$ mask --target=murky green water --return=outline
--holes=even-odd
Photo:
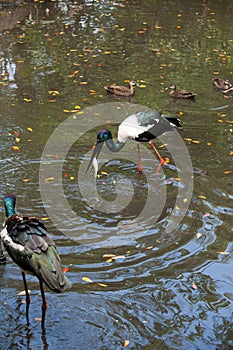
[[[232,98],[212,88],[212,77],[220,76],[233,82],[232,60],[233,52],[232,18],[233,6],[230,1],[218,0],[206,4],[196,1],[96,1],[75,2],[68,1],[36,2],[15,7],[0,3],[0,63],[1,122],[0,126],[1,172],[0,193],[12,192],[16,194],[18,211],[46,219],[53,208],[57,211],[57,220],[45,221],[56,243],[65,267],[69,267],[67,274],[73,285],[71,291],[60,295],[47,292],[48,307],[45,332],[41,331],[40,320],[41,298],[37,281],[29,276],[32,301],[30,308],[30,328],[26,324],[24,297],[17,295],[23,288],[20,272],[8,257],[6,266],[0,266],[1,299],[0,304],[0,349],[122,349],[126,340],[130,340],[127,349],[225,349],[233,348],[232,218],[233,214],[232,151]],[[110,160],[108,154],[102,154],[103,174],[96,181],[99,196],[105,200],[117,198],[117,182],[121,180],[121,193],[133,195],[131,203],[114,214],[92,208],[99,201],[95,194],[87,201],[83,192],[93,184],[92,174],[86,174],[82,164],[87,163],[100,125],[107,125],[117,135],[117,112],[119,107],[119,123],[133,110],[136,104],[171,114],[180,114],[184,130],[179,132],[189,153],[193,166],[193,189],[190,204],[181,223],[170,234],[166,230],[167,219],[175,208],[176,194],[186,186],[167,147],[160,148],[161,155],[171,159],[157,179],[154,174],[156,159],[149,161],[144,157],[144,175],[138,180],[136,162],[129,161],[128,155],[136,153],[136,143],[129,142],[127,148]],[[111,82],[126,85],[126,79],[135,79],[139,84],[132,105],[105,94],[103,87]],[[159,222],[152,224],[147,220],[133,221],[139,215],[150,195],[154,206],[166,192],[166,199]],[[195,101],[172,101],[166,89],[171,83],[198,93]],[[70,118],[71,126],[55,144],[52,153],[43,154],[47,142],[55,130]],[[59,177],[52,166],[61,164],[62,170]],[[72,137],[86,129],[85,134],[73,142]],[[68,153],[64,154],[62,143],[70,145]],[[118,258],[108,259],[105,254],[115,254]],[[48,194],[45,203],[41,185]],[[45,174],[40,172],[42,164],[47,169]],[[63,197],[67,200],[68,206],[63,206]],[[4,221],[4,211],[2,207],[1,217]],[[85,281],[83,277],[89,278],[93,283]],[[65,194],[59,192],[60,185]],[[184,205],[187,198],[182,196]]]

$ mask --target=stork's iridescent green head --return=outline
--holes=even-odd
[[[14,214],[15,214],[16,197],[14,195],[8,194],[10,195],[5,195],[4,198],[4,205],[5,209],[6,217],[8,217]]]

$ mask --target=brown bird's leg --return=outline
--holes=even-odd
[[[158,167],[156,171],[156,174],[157,176],[161,168],[164,163],[164,159],[162,157],[159,153],[158,151],[152,142],[151,140],[149,143],[155,152],[157,156],[158,157],[160,162]]]
[[[29,312],[30,298],[27,286],[26,277],[24,271],[22,271],[22,275],[23,279],[24,287],[26,295],[26,315],[27,323],[29,326]]]
[[[46,311],[48,306],[46,301],[45,294],[43,286],[43,282],[40,280],[39,279],[41,293],[42,299],[42,320],[41,325],[43,329],[44,327],[45,319]]]
[[[141,154],[140,149],[140,145],[141,144],[137,143],[138,157],[138,172],[141,173],[142,173],[143,168],[142,165]]]

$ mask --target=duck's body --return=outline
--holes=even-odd
[[[214,87],[224,92],[225,93],[229,92],[229,91],[233,90],[233,87],[231,83],[227,80],[225,80],[221,78],[218,77],[213,79],[213,83]]]
[[[104,87],[107,92],[114,95],[118,96],[127,97],[131,97],[135,95],[134,87],[137,86],[136,82],[134,81],[130,81],[129,83],[129,87],[117,85],[112,84],[114,85],[106,86]]]
[[[44,311],[44,316],[47,307],[43,287],[44,282],[53,292],[62,292],[66,289],[71,287],[70,283],[64,275],[60,258],[57,251],[55,244],[51,238],[42,222],[41,222],[35,218],[31,218],[15,213],[15,204],[16,200],[13,195],[8,195],[4,197],[4,204],[7,218],[5,221],[3,230],[1,232],[1,237],[4,245],[8,253],[14,262],[21,268],[25,287],[27,305],[29,306],[30,300],[27,288],[25,273],[31,274],[37,277],[40,283],[40,287],[43,301],[42,308]]]
[[[161,114],[155,111],[151,111],[138,112],[129,116],[119,125],[117,141],[114,142],[111,131],[107,129],[103,129],[98,132],[97,136],[97,140],[91,160],[87,169],[88,170],[91,164],[93,165],[95,176],[97,176],[98,168],[97,159],[100,153],[102,147],[105,141],[110,151],[117,152],[121,150],[129,138],[138,142],[148,142],[151,146],[155,152],[158,157],[160,162],[156,172],[157,174],[160,169],[164,161],[152,142],[152,140],[166,133],[166,132],[173,131],[175,127],[181,127],[180,121],[178,118],[169,116],[161,116]],[[142,172],[142,167],[140,157],[139,160],[139,172]]]
[[[174,84],[169,87],[171,90],[169,94],[170,96],[171,97],[179,99],[191,99],[195,98],[196,95],[197,97],[197,94],[183,89],[184,90],[177,90],[177,86]]]

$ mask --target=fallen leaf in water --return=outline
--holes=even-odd
[[[26,295],[26,291],[24,290],[22,291],[17,294],[18,296],[22,296]],[[28,290],[29,295],[31,292],[31,290]]]
[[[130,343],[131,342],[127,339],[126,341],[125,339],[124,346],[125,347],[127,347]]]
[[[233,156],[233,151],[230,151],[229,154],[231,156]]]
[[[30,132],[33,132],[33,129],[30,127],[29,127],[26,129]]]
[[[15,140],[15,142],[19,143],[20,142],[20,138],[16,137]]]
[[[231,253],[224,251],[222,252],[216,252],[219,254],[225,255],[229,255]]]
[[[28,103],[33,101],[31,100],[33,99],[24,98],[23,99],[24,101]]]
[[[13,147],[12,145],[12,150],[15,151],[19,151],[19,147],[14,145]]]
[[[151,250],[153,247],[154,246],[149,246],[144,249],[148,250]]]
[[[86,277],[82,277],[82,280],[86,282],[93,283],[93,282],[90,278]]]
[[[54,180],[54,177],[49,177],[45,179],[45,182],[49,182]]]
[[[197,290],[198,287],[197,286],[194,281],[192,284],[192,288],[196,290]]]
[[[204,235],[201,233],[197,233],[196,236],[197,239],[199,239]]]
[[[111,258],[117,255],[115,254],[105,254],[104,253],[103,258]]]
[[[110,258],[105,261],[108,263],[114,261],[112,260],[114,259]]]
[[[64,274],[65,273],[69,271],[69,268],[68,267],[64,267],[63,270]]]
[[[25,179],[21,180],[26,183],[31,179],[27,178]]]
[[[108,173],[103,171],[102,170],[101,175],[108,175]]]
[[[59,91],[55,90],[49,90],[48,93],[53,96],[59,95]]]
[[[200,195],[197,196],[202,199],[206,199],[206,196]]]
[[[51,220],[47,217],[43,217],[39,220],[44,221],[46,221]]]
[[[190,138],[182,138],[185,140],[191,142],[193,140]]]
[[[70,180],[74,180],[76,178],[74,176],[70,176]]]
[[[200,141],[198,140],[192,140],[191,142],[195,144],[200,144]]]
[[[40,317],[35,317],[34,320],[37,321],[42,321],[42,318]]]
[[[231,174],[232,172],[230,169],[229,171],[225,171],[224,174]]]
[[[96,283],[100,286],[103,287],[107,287],[109,285],[102,283]]]

